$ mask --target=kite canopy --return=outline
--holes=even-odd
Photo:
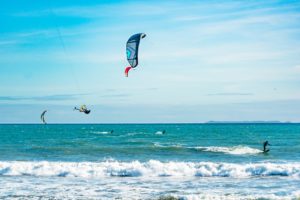
[[[48,111],[46,110],[44,111],[43,111],[41,115],[41,119],[44,124],[47,124],[44,117],[46,112]]]
[[[126,67],[125,74],[127,77],[128,75],[129,69],[134,68],[138,65],[138,55],[140,40],[145,37],[146,37],[146,34],[142,33],[137,33],[139,34],[132,35],[128,40],[126,46],[126,51],[127,59],[129,63],[131,68]]]

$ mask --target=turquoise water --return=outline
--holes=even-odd
[[[38,160],[61,161],[98,161],[109,158],[125,161],[135,160],[146,161],[150,159],[155,159],[163,161],[177,160],[180,161],[222,161],[241,162],[246,161],[251,162],[267,160],[283,160],[300,161],[300,125],[296,124],[250,124],[244,125],[219,124],[215,125],[211,124],[176,124],[172,125],[153,124],[149,125],[0,125],[0,160],[22,160],[27,161]],[[230,151],[226,152],[203,151],[200,147],[247,147],[260,150],[262,149],[262,142],[268,140],[272,146],[270,146],[271,152],[267,154],[243,154],[243,152],[238,156],[231,156]],[[166,134],[159,134],[165,129]],[[109,132],[113,129],[113,133]]]
[[[278,199],[292,199],[300,196],[300,124],[132,124],[82,125],[0,125],[0,186],[0,198],[36,198],[35,193],[43,192],[45,199],[62,198],[79,199],[83,196],[93,199],[109,199],[117,198],[126,199],[153,199],[169,195],[184,199],[257,199],[261,198]],[[268,140],[271,145],[268,153],[262,153],[262,142]],[[4,186],[8,184],[15,186],[19,190],[11,190]],[[128,187],[136,189],[128,194]],[[76,191],[71,192],[73,187],[78,187]],[[96,189],[101,184],[102,190]],[[78,184],[74,186],[74,178]]]

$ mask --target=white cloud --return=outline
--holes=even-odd
[[[25,12],[14,13],[13,16],[22,17],[38,17],[51,15],[56,16],[69,16],[87,18],[95,19],[114,15],[117,16],[140,16],[161,14],[165,13],[167,5],[161,6],[165,3],[160,3],[159,5],[153,4],[137,3],[139,2],[129,3],[128,2],[125,4],[105,4],[89,6],[79,6],[57,7],[53,7],[48,9]]]

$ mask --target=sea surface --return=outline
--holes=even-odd
[[[192,200],[207,199],[300,199],[300,124],[77,124],[59,125],[49,124],[11,125],[0,125],[0,199],[166,199],[171,198]],[[271,144],[269,153],[262,153],[262,143],[267,140]]]

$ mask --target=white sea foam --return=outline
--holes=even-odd
[[[189,149],[193,149],[206,152],[210,152],[221,153],[237,155],[250,154],[254,154],[263,153],[263,151],[259,149],[252,148],[247,146],[240,146],[226,147],[214,146],[210,146],[204,147],[206,146],[190,147],[186,147],[180,144],[166,144],[166,145],[155,142],[154,145],[155,146],[161,148],[178,148]]]
[[[298,199],[299,195],[295,194],[297,193],[295,191],[294,193],[289,195],[283,196],[278,196],[274,194],[262,195],[253,195],[253,194],[248,196],[242,195],[232,194],[220,195],[212,194],[197,194],[185,195],[181,196],[179,195],[173,197],[179,200],[257,200],[261,199],[276,200],[285,200]]]
[[[237,155],[248,154],[256,154],[261,153],[264,151],[257,149],[246,146],[239,146],[227,147],[211,146],[207,147],[203,147],[199,146],[201,147],[195,147],[195,149],[208,152],[215,152],[220,153],[233,154]]]
[[[156,142],[155,142],[152,144],[156,147],[163,148],[187,148],[185,147],[180,144],[163,144]]]
[[[252,200],[256,199],[281,200],[287,200],[298,199],[299,195],[299,181],[292,179],[273,178],[265,179],[266,178],[255,179],[251,178],[247,179],[202,178],[201,180],[195,180],[195,178],[175,178],[171,177],[155,178],[146,178],[142,177],[124,180],[123,178],[119,179],[107,177],[108,178],[91,179],[87,180],[83,178],[70,178],[50,177],[32,177],[28,176],[6,177],[0,177],[0,199],[18,200],[23,199],[37,199],[42,200],[57,199],[80,200],[84,199],[95,200],[101,199],[105,200],[116,199],[130,200],[151,199],[156,200],[160,199],[163,200],[172,199],[169,197],[174,197],[179,200]]]
[[[130,132],[125,135],[126,136],[130,136],[141,135],[148,134],[144,132]]]
[[[140,162],[138,161],[128,162],[111,161],[97,162],[50,162],[46,161],[36,162],[10,161],[0,161],[0,175],[7,176],[55,176],[88,177],[102,177],[117,176],[121,177],[125,176],[134,177],[138,177],[142,176],[149,177],[162,177],[166,176],[179,177],[190,177],[194,176],[203,177],[234,177],[241,178],[245,177],[274,176],[285,176],[297,178],[300,178],[300,163],[241,163],[243,164],[227,163],[199,162],[163,162],[155,160],[151,160],[147,162]]]
[[[112,134],[112,132],[110,131],[93,131],[90,133],[96,134],[100,134],[104,135],[108,134]]]

